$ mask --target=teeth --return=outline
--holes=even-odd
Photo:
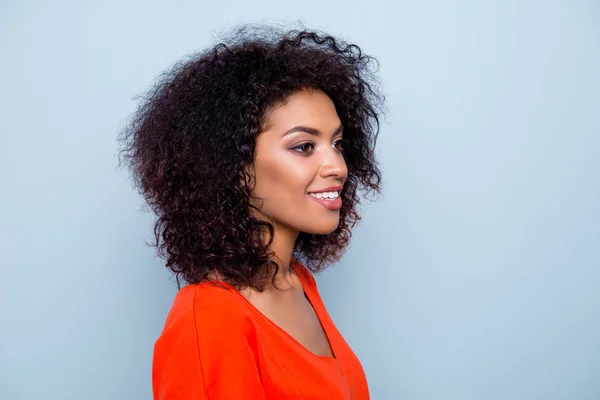
[[[328,192],[314,193],[310,193],[310,195],[316,198],[320,199],[324,199],[331,200],[335,199],[339,196],[339,192],[335,191],[336,192]]]

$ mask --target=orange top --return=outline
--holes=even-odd
[[[319,295],[315,281],[309,270],[297,261],[292,260],[291,266],[300,279],[306,296],[312,305],[330,342],[335,358],[315,355],[303,346],[284,330],[267,318],[230,285],[223,283],[224,288],[205,282],[184,287],[177,293],[163,331],[154,347],[152,378],[154,400],[320,399],[335,400],[347,399],[360,400],[369,399],[367,383],[361,364],[332,322]]]

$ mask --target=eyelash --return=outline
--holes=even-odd
[[[310,145],[313,149],[315,145],[313,142],[306,142],[292,148],[292,150],[296,150],[299,149],[304,148],[304,146]],[[333,143],[337,145],[338,143],[341,145],[343,141],[343,139],[340,139],[336,141]],[[311,153],[306,153],[301,151],[297,151],[303,155],[309,154]],[[340,153],[343,153],[343,149],[344,148],[340,149]]]

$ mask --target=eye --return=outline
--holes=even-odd
[[[341,152],[343,152],[343,139],[339,139],[333,143],[333,147],[340,151]]]
[[[295,150],[303,154],[307,154],[311,151],[310,150],[314,149],[314,144],[311,142],[306,142],[308,143],[304,143],[292,148],[292,150]]]

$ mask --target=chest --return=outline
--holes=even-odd
[[[259,311],[279,329],[284,333],[289,336],[299,345],[315,355],[323,357],[334,357],[333,351],[325,330],[315,310],[309,300],[303,295],[290,296],[287,298],[262,298],[254,299],[253,305]]]
[[[328,316],[320,300],[314,306],[302,291],[298,297],[290,293],[288,297],[270,298],[266,296],[251,296],[250,302],[256,310],[257,356],[257,364],[267,399],[296,399],[365,400],[369,398],[367,383],[360,363]]]

